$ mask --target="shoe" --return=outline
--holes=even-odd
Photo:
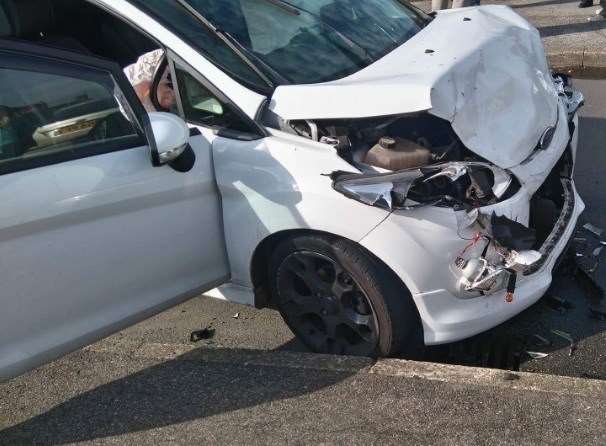
[[[587,8],[593,6],[593,0],[581,0],[581,1],[578,6],[580,8]]]

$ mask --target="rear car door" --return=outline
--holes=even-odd
[[[118,65],[96,58],[34,45],[0,40],[0,380],[4,380],[80,347],[226,281],[229,274],[220,208],[209,143],[198,134],[189,141],[197,159],[192,169],[182,173],[166,165],[155,168],[150,158],[150,146],[155,146],[144,111]]]

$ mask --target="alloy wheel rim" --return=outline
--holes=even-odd
[[[329,353],[365,356],[371,356],[375,353],[379,338],[378,321],[370,300],[366,294],[353,278],[340,264],[330,257],[312,251],[299,251],[291,254],[285,258],[278,270],[278,290],[282,304],[281,307],[291,325],[304,342],[315,350]]]

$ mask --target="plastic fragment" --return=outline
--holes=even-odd
[[[509,277],[509,278],[507,286],[506,295],[505,299],[507,303],[512,303],[514,299],[514,295],[516,287],[517,278],[517,274],[516,272],[512,272]]]
[[[594,249],[592,253],[592,255],[595,261],[594,261],[593,265],[589,268],[588,267],[588,271],[590,274],[594,273],[597,269],[599,265],[599,258],[600,254],[604,247],[604,246],[601,245]]]
[[[549,354],[541,352],[527,351],[525,352],[533,359],[541,359],[545,358],[549,356]]]
[[[580,265],[576,265],[574,272],[574,276],[577,281],[584,291],[590,298],[594,299],[599,300],[603,299],[604,295],[604,291],[595,281]]]
[[[213,338],[215,334],[215,329],[206,327],[208,328],[206,328],[202,329],[191,332],[190,337],[190,342],[196,343],[202,340],[209,339]]]
[[[538,334],[534,334],[533,337],[540,341],[541,344],[546,346],[550,346],[553,344],[548,339]]]
[[[602,235],[603,231],[604,230],[600,228],[589,223],[585,223],[587,224],[583,225],[583,228],[592,233],[598,237],[599,237]]]
[[[575,352],[577,347],[575,342],[571,335],[565,332],[558,330],[551,330],[551,332],[555,335],[560,337],[566,340],[570,343],[569,350],[569,356],[573,356],[574,352]]]
[[[606,321],[606,312],[602,310],[595,308],[591,307],[589,308],[590,316],[593,320],[594,319],[601,321]]]
[[[570,310],[574,308],[574,305],[567,300],[558,296],[552,294],[546,295],[545,301],[550,307],[559,311],[564,312],[561,310]]]
[[[232,317],[232,318],[237,319],[239,319],[240,315],[239,311],[238,313],[235,313]]]

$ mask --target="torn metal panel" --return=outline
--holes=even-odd
[[[469,210],[496,202],[509,188],[514,180],[505,171],[487,163],[473,162],[453,162],[430,166],[418,169],[411,169],[385,174],[358,174],[335,172],[330,175],[333,182],[333,188],[347,196],[368,205],[391,209],[413,209],[421,205],[436,204],[440,203]],[[482,171],[490,171],[493,179],[481,188],[472,176]]]
[[[551,332],[555,335],[560,337],[568,341],[570,345],[569,346],[569,356],[573,356],[573,355],[577,348],[577,344],[569,333],[559,330],[551,330]]]
[[[368,175],[354,174],[347,172],[334,172],[331,176],[333,183],[333,187],[338,191],[349,197],[368,205],[375,206],[391,210],[394,208],[394,198],[398,199],[399,207],[406,201],[410,188],[414,182],[422,176],[421,171],[417,169],[397,173]]]
[[[602,237],[601,236],[604,230],[590,223],[587,223],[582,227],[593,234],[598,237]]]
[[[558,95],[565,99],[566,110],[570,119],[585,103],[585,98],[582,92],[573,88],[568,77],[562,74],[554,75],[554,81]]]
[[[527,351],[526,350],[526,354],[532,359],[541,359],[545,358],[549,356],[549,354],[541,352]]]

